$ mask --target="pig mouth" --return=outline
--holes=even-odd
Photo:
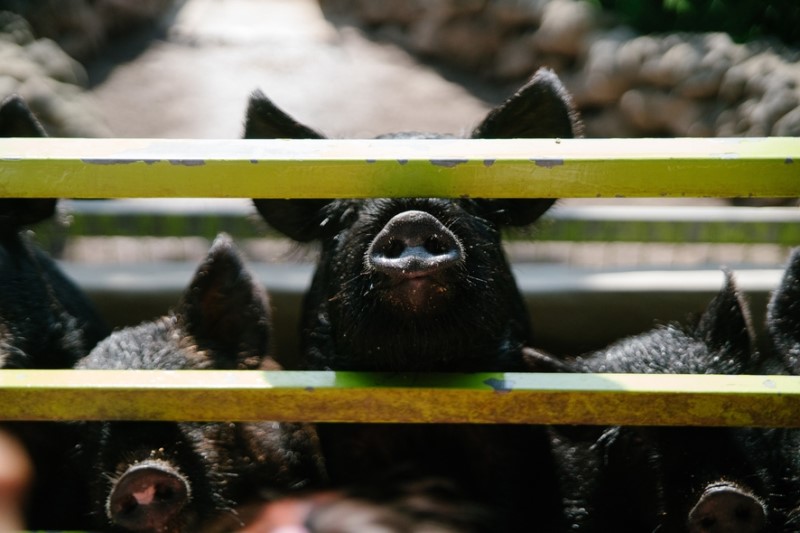
[[[394,307],[406,312],[419,313],[431,312],[440,309],[449,295],[448,285],[435,277],[430,275],[422,274],[396,278],[390,281],[383,289],[386,300]]]

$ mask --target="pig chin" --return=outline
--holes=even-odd
[[[449,290],[447,285],[431,276],[417,276],[394,280],[382,290],[386,302],[395,310],[403,313],[418,314],[425,314],[439,311],[446,306],[449,299]]]

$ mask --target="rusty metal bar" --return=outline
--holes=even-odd
[[[580,139],[442,140],[175,140],[149,139],[3,139],[0,143],[0,197],[122,198],[127,197],[313,198],[356,197],[574,197],[800,197],[800,138],[768,138]]]
[[[745,426],[800,427],[800,377],[778,376],[489,373],[405,375],[345,372],[206,371],[1,370],[0,375],[0,420],[147,420],[226,421],[271,420],[333,422],[572,424]]]

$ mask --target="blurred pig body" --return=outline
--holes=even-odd
[[[47,369],[70,368],[111,331],[83,291],[63,273],[55,261],[26,234],[26,227],[55,217],[57,199],[23,198],[0,198],[0,367],[7,369]],[[76,523],[85,512],[82,495],[72,487],[76,479],[67,465],[76,436],[67,424],[35,422],[5,423],[2,430],[9,432],[7,450],[15,437],[24,445],[18,451],[29,454],[32,478],[22,486],[7,476],[17,477],[21,458],[14,459],[11,465],[0,458],[0,506],[4,515],[10,509],[5,499],[18,498],[17,504],[24,509],[24,526],[33,529],[61,528],[67,523]],[[46,133],[22,99],[12,95],[0,103],[0,137],[45,137]]]
[[[87,354],[110,330],[87,297],[72,281],[67,278],[54,261],[24,234],[25,227],[51,218],[55,215],[57,199],[0,198],[0,283],[3,289],[0,293],[0,365],[4,368],[70,368],[80,358]],[[45,132],[20,97],[9,97],[0,104],[0,137],[46,137]]]
[[[767,431],[767,440],[752,437],[748,442],[750,452],[754,455],[760,457],[769,464],[769,475],[772,482],[771,491],[778,515],[784,520],[783,533],[800,531],[800,430],[793,428],[778,428]],[[774,364],[790,375],[800,376],[800,248],[794,248],[791,252],[782,279],[773,294],[768,305],[766,324],[768,333],[769,355]]]
[[[560,476],[572,531],[637,533],[655,531],[666,533],[777,533],[780,521],[770,509],[771,485],[763,473],[767,462],[749,451],[748,441],[767,443],[761,430],[720,427],[665,427],[557,427],[553,429],[554,442],[560,458]],[[529,351],[531,368],[542,371],[686,374],[759,374],[762,361],[753,348],[753,336],[747,310],[736,289],[732,276],[726,274],[726,284],[693,327],[669,325],[615,343],[606,349],[567,361],[550,359],[546,354]]]
[[[305,297],[301,329],[302,357],[297,368],[394,372],[524,371],[523,348],[532,342],[531,322],[501,245],[502,228],[533,224],[555,201],[547,198],[515,199],[376,198],[370,199],[304,200],[255,199],[256,207],[268,224],[299,242],[318,242],[322,253],[309,291]],[[543,531],[551,530],[560,519],[549,445],[541,427],[457,425],[320,424],[320,437],[333,482],[343,484],[433,476],[454,481],[468,496],[499,509],[492,530],[529,531],[534,524]],[[567,92],[553,73],[542,69],[522,89],[490,113],[472,132],[472,138],[570,138],[579,134],[579,127]],[[321,134],[289,117],[259,92],[250,101],[245,128],[245,138],[322,138]],[[436,143],[437,134],[389,134],[382,138],[424,138]]]
[[[229,514],[230,530],[239,527],[234,507],[247,502],[269,499],[288,491],[317,485],[326,478],[314,428],[307,425],[269,422],[243,423],[104,422],[86,424],[80,459],[89,473],[96,525],[106,530],[148,532],[194,532],[213,522],[217,526]],[[215,369],[277,369],[268,355],[270,338],[270,313],[265,293],[250,276],[229,239],[223,236],[216,239],[204,263],[200,266],[175,311],[155,321],[115,332],[75,366],[81,369],[146,369],[150,370]]]

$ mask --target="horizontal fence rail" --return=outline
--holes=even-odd
[[[119,198],[206,198],[465,197],[800,197],[800,138],[740,139],[406,140],[335,141],[331,140],[207,141],[140,139],[0,139],[0,197]],[[552,374],[386,375],[338,372],[0,370],[0,420],[283,420],[345,422],[424,422],[748,426],[800,427],[800,376],[751,376],[586,374]]]
[[[791,246],[800,243],[800,210],[795,207],[667,206],[559,206],[544,215],[534,234],[536,241],[684,243],[697,242],[746,244],[763,243]],[[37,234],[42,238],[55,233],[62,236],[201,236],[211,239],[222,231],[239,238],[259,238],[278,235],[263,224],[254,222],[256,211],[251,201],[243,199],[181,199],[166,199],[73,200],[61,203],[61,209],[68,217],[68,228],[48,231],[37,225]],[[527,231],[509,232],[506,238],[530,240],[531,233]]]
[[[648,139],[375,140],[204,140],[110,139],[3,139],[0,143],[0,196],[86,198],[161,197],[275,198],[392,197],[548,197],[800,197],[800,138]]]
[[[5,370],[0,373],[0,420],[139,420],[238,421],[264,420],[325,422],[579,424],[718,426],[767,426],[800,427],[800,377],[774,376],[492,373],[407,375],[371,373],[308,371],[230,371],[196,370],[163,371],[43,370]]]

